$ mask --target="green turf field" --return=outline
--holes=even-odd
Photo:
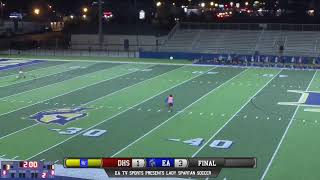
[[[107,62],[89,61],[58,61],[53,60],[27,66],[24,69],[27,78],[17,80],[17,69],[5,70],[0,71],[0,158],[11,159],[30,159],[55,162],[61,164],[64,157],[124,157],[128,156],[191,157],[257,157],[258,165],[256,169],[223,169],[218,179],[229,180],[282,179],[299,180],[303,179],[314,180],[320,179],[320,174],[317,170],[318,165],[320,144],[317,140],[320,126],[320,74],[315,71],[225,67],[160,64],[136,63]],[[232,141],[230,148],[220,149],[209,147],[214,140],[225,140]],[[175,98],[174,111],[169,113],[164,101],[169,94],[173,94]]]

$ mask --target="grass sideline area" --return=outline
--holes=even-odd
[[[17,58],[30,59],[49,60],[57,61],[61,60],[68,61],[84,61],[101,62],[106,61],[106,62],[110,61],[115,62],[128,62],[147,63],[158,63],[183,64],[192,64],[192,60],[185,60],[181,59],[177,60],[161,59],[137,58],[133,58],[113,57],[108,57],[88,56],[47,56],[27,55],[1,55],[0,53],[0,58]]]
[[[126,63],[122,62],[136,62],[126,58],[111,58],[119,60],[111,63],[96,60],[79,60],[72,56],[74,60],[48,61],[24,67],[27,78],[16,79],[17,69],[0,71],[0,142],[0,159],[51,161],[61,165],[64,157],[234,157],[256,157],[259,165],[254,169],[223,169],[217,179],[222,180],[245,179],[254,180],[258,179],[275,180],[282,179],[299,180],[303,179],[314,180],[320,179],[317,169],[319,157],[315,156],[320,148],[318,141],[320,124],[318,120],[320,109],[320,75],[317,70],[301,70],[287,69],[204,66],[163,63]],[[164,101],[169,94],[173,94],[175,99],[174,110],[170,113]],[[221,142],[229,142],[218,147],[212,145]],[[299,174],[291,172],[299,168]]]

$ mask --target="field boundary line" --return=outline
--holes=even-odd
[[[109,69],[109,68],[105,68],[107,69],[103,69],[98,71],[96,71],[85,74],[79,76],[73,77],[72,78],[57,82],[50,84],[40,87],[36,88],[21,92],[7,96],[3,97],[0,98],[0,100],[10,97],[21,94],[34,91],[35,90],[42,88],[47,87],[51,85],[53,85],[64,82],[65,81],[72,80],[76,78],[82,77],[90,74],[93,73]],[[118,66],[113,66],[116,67]],[[111,68],[113,67],[109,67]]]
[[[17,131],[11,133],[3,136],[1,138],[0,136],[0,140],[4,139],[5,138],[15,134],[23,131],[32,127],[39,125],[41,123],[37,122],[39,123],[36,123],[30,126],[28,126]]]
[[[281,70],[275,75],[267,82],[266,83],[263,87],[258,90],[253,96],[251,96],[247,102],[241,106],[239,110],[235,113],[234,114],[230,119],[229,117],[229,120],[221,127],[207,140],[209,141],[207,141],[191,156],[194,157],[206,146],[207,146],[208,143],[212,141],[212,140],[225,126],[229,124],[236,115],[249,103],[252,99],[253,98],[259,93],[273,80],[283,71]]]
[[[53,61],[66,61],[71,62],[69,61],[82,62],[97,62],[114,63],[118,63],[135,64],[147,64],[164,65],[170,65],[185,66],[196,65],[191,63],[190,64],[184,63],[171,63],[153,62],[141,62],[123,61],[118,60],[120,61],[101,60],[95,60],[85,59],[81,60],[67,59],[55,59],[47,58],[49,59],[39,58],[6,58],[9,59],[14,59],[31,60],[36,60]],[[204,65],[207,66],[213,66],[211,65]],[[105,57],[108,58],[110,57]],[[129,57],[128,59],[130,59]],[[204,66],[203,64],[202,66]]]
[[[169,73],[171,72],[179,69],[184,67],[186,66],[182,66],[182,67],[174,69],[169,71],[156,76],[142,81],[132,85],[126,87],[113,92],[106,95],[100,97],[96,99],[89,101],[85,103],[78,107],[83,107],[83,106],[88,104],[110,96],[125,90],[129,88],[131,88],[138,85],[153,79]],[[26,127],[17,131],[11,133],[4,136],[0,137],[0,140],[17,133],[22,131],[33,127],[37,125],[42,124],[38,122],[39,123],[36,123],[32,125]]]
[[[239,73],[223,83],[211,90],[207,93],[202,96],[195,101],[190,104],[172,116],[163,122],[159,124],[155,127],[142,136],[137,139],[129,144],[125,147],[120,150],[111,156],[112,157],[113,157],[119,154],[136,143],[162,126],[178,115],[185,111],[185,110],[189,108],[196,103],[200,101],[204,98],[206,97],[210,94],[229,83],[231,81],[243,74],[243,73],[248,71],[250,69],[247,69]]]
[[[88,87],[93,86],[97,84],[102,83],[106,81],[108,81],[116,78],[130,74],[139,71],[137,70],[133,71],[131,71],[127,73],[116,76],[111,78],[105,79],[101,81],[96,82],[92,84],[75,89],[74,89],[71,91],[65,92],[67,93],[62,94],[40,101],[37,102],[20,108],[16,109],[12,111],[6,112],[7,113],[0,114],[0,117],[7,114],[23,109],[37,104],[42,103],[46,101],[51,100],[55,98],[69,94],[74,92]],[[76,77],[81,77],[86,75],[81,75],[83,76],[78,76]],[[151,67],[153,66],[148,66]],[[96,72],[98,72],[97,70]],[[93,73],[95,73],[94,71]],[[51,85],[53,85],[52,83]],[[1,97],[0,99],[1,101]]]
[[[67,63],[64,63],[60,64],[50,66],[44,67],[43,67],[36,69],[34,69],[30,71],[25,71],[25,73],[29,73],[33,71],[40,70],[42,70],[46,68],[55,67],[60,65],[69,64]],[[11,73],[13,74],[8,74],[10,75],[0,77],[0,79],[7,78],[10,76],[14,76],[18,73]],[[53,62],[55,62],[54,60]]]
[[[59,72],[55,72],[55,73],[43,76],[34,78],[33,79],[29,79],[25,81],[22,81],[15,83],[3,86],[0,85],[0,88],[3,88],[4,87],[16,85],[20,83],[25,83],[27,82],[36,80],[42,78],[52,76],[54,76],[61,73],[67,72],[75,69],[70,69],[72,70],[68,70]],[[27,77],[31,75],[28,75],[28,71],[23,73],[27,76]],[[9,75],[12,76],[16,76],[14,75]],[[64,64],[68,64],[70,63],[66,63]],[[4,76],[7,77],[9,76]],[[5,96],[8,97],[10,96]],[[57,64],[56,66],[58,66]],[[1,76],[0,78],[1,80]]]
[[[121,114],[126,112],[137,106],[150,100],[169,90],[179,86],[188,82],[191,80],[203,75],[204,74],[198,74],[193,77],[168,88],[138,103],[108,118],[88,128],[83,130],[72,136],[42,151],[26,159],[28,160],[33,158],[45,152],[62,144],[85,132],[86,131],[90,130],[101,124],[106,122],[120,115]],[[208,72],[216,68],[216,67],[212,68],[205,72]]]
[[[183,63],[177,63],[153,62],[138,62],[128,61],[124,61],[118,60],[120,61],[104,60],[95,60],[85,59],[81,60],[69,59],[62,59],[46,58],[48,59],[42,58],[18,58],[2,57],[2,58],[11,59],[16,59],[35,60],[54,61],[64,61],[87,62],[98,62],[111,63],[115,63],[138,64],[146,64],[165,65],[173,65],[180,66],[178,65],[189,66],[204,66],[211,67],[209,66],[220,67],[238,68],[255,69],[268,69],[283,70],[287,70],[306,71],[317,71],[314,69],[297,69],[289,68],[269,67],[249,66],[224,65],[214,64],[203,64]],[[132,59],[131,57],[127,57],[127,59]],[[165,59],[169,61],[171,60],[167,59]],[[145,58],[141,58],[139,59],[143,59]],[[110,57],[105,57],[108,58]]]
[[[26,58],[27,59],[21,58],[16,58],[2,57],[2,55],[0,55],[0,59],[8,59],[12,60],[10,59],[17,60],[29,60],[33,61],[36,59],[32,59]],[[19,67],[17,66],[12,66],[14,67],[10,67],[5,69],[0,70],[0,72],[3,72],[11,70],[16,69]],[[31,63],[23,65],[24,67],[29,66],[31,66],[36,64],[45,63],[43,62],[39,62],[37,63]]]
[[[296,108],[293,115],[292,116],[285,130],[285,131],[282,136],[273,154],[261,178],[259,179],[263,180],[267,174],[269,170],[270,166],[271,168],[272,163],[280,148],[282,143],[283,142],[286,135],[291,125],[294,120],[294,118],[300,107],[300,103]],[[313,76],[308,85],[306,89],[307,92],[310,87],[314,79],[315,78],[318,71],[316,71]]]

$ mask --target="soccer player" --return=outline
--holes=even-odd
[[[172,112],[173,108],[174,100],[173,95],[169,95],[167,98],[167,103],[169,112]]]
[[[23,68],[20,68],[18,74],[18,79],[23,79],[21,78],[25,79],[26,77],[22,69]]]

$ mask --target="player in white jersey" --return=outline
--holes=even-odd
[[[25,79],[26,78],[25,74],[22,69],[23,68],[20,68],[18,73],[18,77],[16,78],[21,79]]]

